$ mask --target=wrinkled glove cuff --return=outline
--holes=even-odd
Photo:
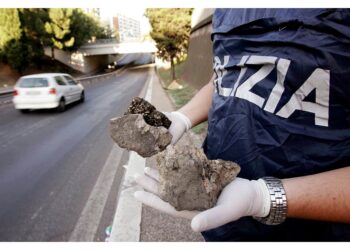
[[[187,116],[178,111],[174,111],[176,112],[171,112],[173,113],[171,114],[176,116],[184,122],[186,129],[186,133],[190,128],[191,130],[192,124],[190,120]]]
[[[270,196],[269,191],[265,182],[263,179],[258,179],[257,182],[258,188],[259,186],[260,195],[262,199],[262,208],[260,212],[257,216],[260,217],[265,217],[269,215],[271,204],[270,200]]]

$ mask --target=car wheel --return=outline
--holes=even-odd
[[[66,107],[65,100],[63,99],[62,98],[59,102],[59,104],[57,108],[57,111],[60,112],[64,112]]]
[[[19,111],[23,114],[29,113],[29,109],[20,109]]]
[[[85,97],[84,90],[81,94],[79,102],[83,103],[85,101]]]

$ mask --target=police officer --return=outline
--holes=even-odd
[[[157,196],[157,170],[146,168],[144,176],[138,177],[138,181],[147,190],[135,192],[135,197],[146,204],[173,215],[191,219],[192,230],[202,233],[206,241],[350,241],[350,50],[350,9],[217,9],[213,16],[213,34],[214,74],[210,82],[202,88],[192,100],[178,111],[169,114],[172,124],[170,129],[174,144],[190,128],[208,119],[208,132],[203,148],[208,158],[235,161],[242,167],[238,177],[224,188],[215,207],[202,212],[194,211],[177,211]]]

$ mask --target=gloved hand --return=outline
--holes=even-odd
[[[235,221],[245,216],[251,216],[264,217],[268,215],[270,210],[270,196],[266,185],[263,180],[249,180],[241,178],[236,178],[224,188],[219,196],[217,204],[212,208],[202,212],[193,218],[191,224],[192,229],[197,232],[200,232],[218,227],[232,221]]]
[[[174,207],[160,199],[158,196],[159,174],[156,169],[145,168],[145,175],[135,177],[136,182],[148,191],[137,191],[134,195],[136,199],[147,205],[174,216],[192,219],[191,224],[192,229],[197,232],[200,232],[215,228],[245,216],[251,216],[264,217],[268,215],[270,210],[270,198],[268,190],[263,180],[250,180],[239,178],[237,178],[227,185],[222,191],[215,206],[207,210],[201,212],[197,211],[176,211]]]
[[[195,215],[199,213],[198,211],[178,211],[172,206],[168,203],[159,198],[159,173],[157,169],[146,167],[144,170],[145,174],[140,176],[141,175],[135,175],[135,181],[147,191],[136,191],[134,194],[135,198],[146,205],[157,209],[170,215],[183,218],[192,219]]]
[[[190,119],[185,115],[180,112],[176,111],[174,112],[163,112],[171,121],[172,123],[169,129],[170,134],[173,136],[172,139],[171,144],[176,144],[178,140],[182,137],[184,133],[188,131],[192,126]]]

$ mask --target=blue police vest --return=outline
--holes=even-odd
[[[213,101],[208,120],[208,134],[203,147],[208,158],[234,161],[241,165],[240,178],[257,179],[264,176],[272,176],[283,178],[309,175],[343,167],[350,166],[350,9],[344,9],[216,9],[213,18],[213,67],[216,75]],[[248,217],[202,234],[208,240],[350,240],[350,225],[289,219],[282,225],[273,227],[260,224]]]

